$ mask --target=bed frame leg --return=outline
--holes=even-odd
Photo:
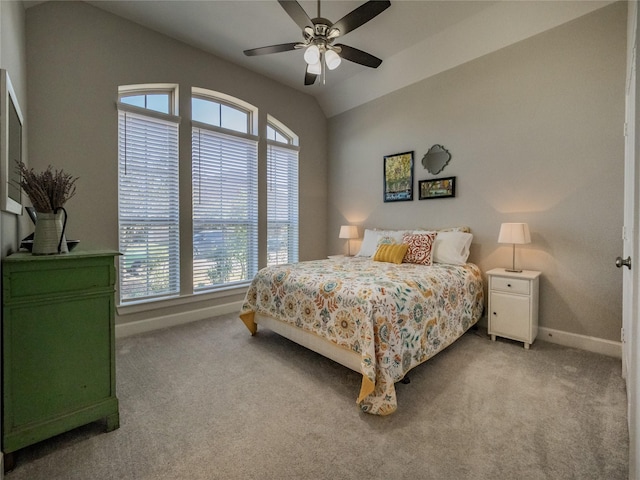
[[[406,376],[401,380],[399,381],[403,384],[409,384],[410,382],[410,378],[407,376]]]

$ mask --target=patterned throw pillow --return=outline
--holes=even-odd
[[[401,264],[406,253],[408,249],[408,245],[403,243],[401,244],[380,244],[376,252],[373,257],[374,261],[388,262],[390,263]]]
[[[437,233],[432,231],[431,233],[413,234],[403,234],[403,243],[407,244],[408,248],[403,261],[406,263],[411,263],[425,265],[429,266],[432,265],[433,246]]]

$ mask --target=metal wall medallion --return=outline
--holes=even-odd
[[[451,158],[451,154],[441,145],[436,144],[431,147],[423,157],[421,162],[425,169],[427,169],[431,174],[435,175],[441,172],[448,164]]]

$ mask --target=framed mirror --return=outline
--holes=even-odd
[[[448,164],[451,158],[451,154],[441,145],[436,144],[431,147],[422,159],[422,163],[425,169],[427,169],[431,174],[435,175],[441,172]]]
[[[23,161],[23,116],[18,103],[16,95],[6,70],[2,69],[0,73],[0,202],[0,208],[5,211],[18,214],[22,214],[22,204],[20,182],[20,174],[17,168],[17,162]]]
[[[17,162],[23,161],[23,116],[14,90],[7,72],[3,68],[0,72],[0,208],[5,211],[18,214],[22,214],[21,189],[19,185],[20,179],[20,174],[17,168]]]

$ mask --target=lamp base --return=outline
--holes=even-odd
[[[523,270],[521,269],[516,269],[515,266],[515,244],[513,244],[512,247],[512,268],[510,269],[506,268],[505,270],[506,272],[515,273],[522,273]]]

